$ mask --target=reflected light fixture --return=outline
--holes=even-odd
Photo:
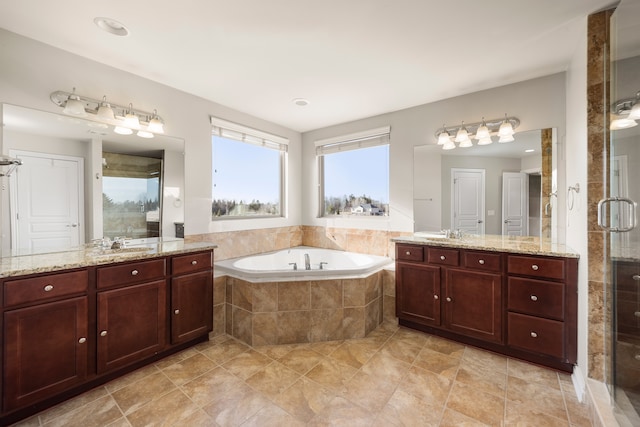
[[[515,117],[509,117],[505,114],[505,118],[499,119],[485,120],[483,117],[481,122],[467,124],[463,121],[459,127],[448,127],[444,126],[435,132],[438,143],[445,150],[450,150],[457,147],[466,148],[474,146],[472,139],[478,140],[477,145],[480,146],[492,144],[494,141],[493,137],[497,136],[499,142],[504,143],[514,141],[515,129],[520,125],[520,120]],[[452,141],[451,135],[456,135]]]
[[[85,109],[84,104],[78,95],[75,94],[75,88],[74,86],[72,93],[68,95],[66,100],[64,103],[64,108],[63,113],[69,115],[80,117],[86,117],[87,115]]]
[[[610,130],[621,130],[637,126],[640,119],[640,91],[638,91],[634,98],[628,98],[619,100],[614,103],[611,108],[611,115]]]
[[[77,95],[74,88],[72,93],[61,91],[53,92],[50,96],[51,101],[63,108],[63,113],[77,117],[85,117],[93,122],[103,124],[105,128],[109,125],[114,126],[114,132],[123,135],[131,135],[135,129],[138,135],[143,138],[153,138],[154,134],[164,134],[164,122],[155,109],[151,112],[134,109],[132,103],[124,106],[107,102],[105,95],[99,100],[83,96]]]

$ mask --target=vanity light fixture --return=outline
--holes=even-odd
[[[164,133],[164,122],[154,109],[152,113],[132,108],[132,102],[125,106],[110,103],[106,101],[106,96],[102,96],[102,100],[77,95],[74,88],[72,93],[60,91],[53,92],[50,96],[51,101],[57,105],[64,108],[63,113],[78,117],[86,117],[92,121],[114,126],[114,132],[119,134],[126,135],[132,134],[134,130],[138,131],[137,135],[143,138],[153,138],[154,134],[159,134]]]
[[[438,141],[438,145],[441,145],[444,150],[450,150],[457,147],[466,148],[474,146],[472,139],[476,139],[479,146],[492,144],[494,141],[493,137],[498,136],[498,142],[504,143],[514,141],[515,129],[520,125],[520,120],[515,117],[509,117],[505,114],[503,119],[484,120],[484,116],[481,122],[467,124],[463,121],[459,127],[446,127],[445,125],[436,131],[435,135]],[[451,135],[456,135],[453,139]]]
[[[640,119],[640,91],[638,91],[634,98],[628,98],[619,100],[614,103],[611,108],[611,117],[610,130],[618,130],[625,129],[637,126]]]

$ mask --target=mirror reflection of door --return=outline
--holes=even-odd
[[[103,152],[103,236],[112,239],[116,238],[141,239],[161,236],[161,204],[162,152],[152,153],[147,156],[129,155]]]
[[[452,196],[452,230],[460,230],[466,233],[471,234],[481,235],[485,233],[485,219],[484,215],[485,197],[485,169],[459,169],[455,168],[451,170]]]
[[[503,221],[502,230],[502,235],[517,236],[528,236],[528,178],[526,174],[521,172],[503,172],[502,183],[502,217]]]
[[[14,173],[14,179],[10,180],[10,191],[12,195],[10,200],[11,220],[13,224],[12,248],[20,252],[24,250],[35,252],[66,249],[78,246],[83,240],[83,226],[79,219],[84,217],[83,209],[84,203],[83,190],[84,158],[15,150],[10,150],[10,156],[20,158],[23,163]]]

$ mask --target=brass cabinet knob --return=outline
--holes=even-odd
[[[533,338],[537,338],[538,334],[537,336],[537,333],[532,331],[530,334],[531,337]]]
[[[175,310],[174,311],[174,312],[176,315],[180,313],[180,311],[181,310],[177,309]]]
[[[531,295],[530,298],[532,301],[537,301],[538,299],[539,298],[535,295]]]
[[[405,254],[407,255],[411,255],[411,252],[410,251],[406,251]]]
[[[131,275],[134,276],[138,275],[139,273],[139,271],[134,269],[134,270],[131,271]]]
[[[197,266],[197,262],[198,261],[195,260],[191,261],[191,264],[195,266],[196,264]]]
[[[446,301],[449,302],[453,301],[452,300],[452,298],[448,297],[446,297]]]
[[[444,261],[446,258],[443,254],[442,256],[441,254],[440,259]]]
[[[77,341],[81,344],[85,343],[86,342],[86,338],[84,337],[82,337]]]
[[[439,299],[439,296],[438,295],[434,295],[434,299],[437,300]]]
[[[107,331],[105,330],[104,330],[100,332],[100,336],[104,337],[105,336],[107,335]]]
[[[478,261],[480,265],[484,265],[485,264],[485,260],[481,259]]]
[[[47,285],[43,288],[45,292],[49,292],[53,290],[54,288],[54,286],[50,284]]]
[[[539,268],[539,266],[534,264],[531,268],[535,271],[537,271]]]

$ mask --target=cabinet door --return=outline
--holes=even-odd
[[[82,382],[87,377],[87,368],[88,298],[85,296],[4,312],[4,411],[26,406],[61,392]]]
[[[449,330],[471,337],[494,342],[502,342],[502,275],[458,269],[448,269],[446,278],[444,298],[445,324]]]
[[[440,325],[440,267],[434,266],[397,263],[396,274],[396,315],[401,319],[407,320],[426,325]]]
[[[179,276],[172,279],[171,288],[171,338],[172,344],[185,342],[204,335],[213,329],[213,313],[212,270],[199,273]]]
[[[99,373],[122,367],[150,356],[164,349],[166,344],[167,324],[166,283],[165,279],[108,291],[98,292],[97,297],[98,334],[97,361],[97,369]]]

